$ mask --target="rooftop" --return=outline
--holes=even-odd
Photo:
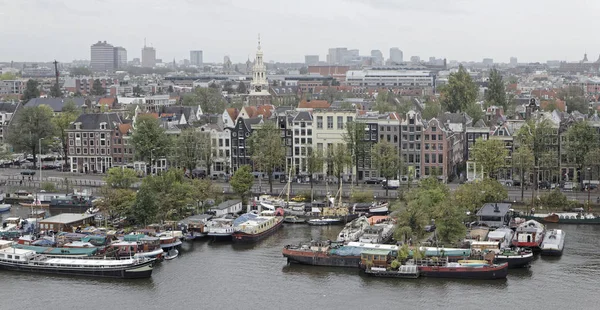
[[[49,223],[70,224],[76,222],[78,222],[89,218],[93,218],[95,216],[94,215],[75,213],[63,213],[58,215],[47,218],[40,221],[40,223]]]
[[[479,216],[503,216],[507,213],[508,213],[512,206],[512,204],[504,203],[487,203],[478,211],[476,215]],[[495,211],[497,206],[497,208],[498,212]]]
[[[235,205],[241,203],[241,200],[228,200],[216,206],[211,207],[211,209],[216,209],[223,210]]]

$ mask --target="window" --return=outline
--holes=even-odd
[[[230,140],[229,139],[225,139],[225,146],[228,147],[230,146]]]
[[[414,154],[409,154],[409,163],[414,163]]]
[[[348,116],[347,119],[347,123],[353,122],[353,117],[352,116]]]
[[[429,163],[430,162],[429,158],[430,158],[429,154],[425,154],[425,163]]]
[[[425,135],[425,141],[429,141],[429,135]]]
[[[439,141],[443,140],[443,139],[442,135],[438,135],[438,139]]]
[[[74,146],[74,142],[71,138],[69,141],[69,146]]]
[[[432,150],[436,150],[436,144],[434,143],[431,145],[432,149]]]
[[[443,150],[443,145],[444,144],[440,143],[438,145],[438,150]]]
[[[294,144],[299,144],[300,142],[299,143],[299,138],[295,138],[294,140]]]
[[[307,135],[312,135],[312,129],[307,129]]]
[[[425,143],[424,148],[426,149],[424,150],[429,150],[429,143]]]
[[[218,144],[219,142],[219,147],[223,147],[223,139],[219,139]]]
[[[327,116],[327,128],[329,129],[333,129],[333,116]]]
[[[432,154],[431,158],[431,162],[434,163],[436,163],[436,158],[435,154]]]
[[[438,129],[434,126],[432,126],[431,131],[434,132]]]
[[[321,116],[317,116],[317,128],[322,129],[323,127],[323,117]]]
[[[425,167],[425,175],[428,176],[429,174],[429,167]]]
[[[337,129],[341,129],[345,128],[343,126],[343,118],[342,116],[338,116],[337,119]]]
[[[443,154],[438,154],[438,163],[443,163]]]
[[[114,148],[113,150],[113,154],[116,154],[117,152],[117,148]]]
[[[407,143],[403,143],[402,145],[402,149],[405,150],[407,149]]]
[[[431,135],[431,139],[435,141],[436,139],[436,135]]]
[[[81,154],[81,149],[80,148],[76,148],[76,154]]]
[[[90,148],[89,150],[90,154],[94,154],[95,149],[94,148]]]

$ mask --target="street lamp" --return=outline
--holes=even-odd
[[[588,183],[587,187],[588,195],[588,208],[590,208],[590,204],[591,186],[591,168],[589,167],[587,167],[588,175]]]
[[[41,189],[42,179],[42,160],[41,156],[42,152],[42,140],[44,140],[44,138],[40,138],[39,141],[39,149],[38,153],[39,161],[39,177],[40,187]]]

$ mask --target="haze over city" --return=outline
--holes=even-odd
[[[462,61],[492,58],[497,62],[508,62],[511,55],[523,62],[553,60],[572,61],[579,60],[585,51],[595,60],[600,51],[600,41],[585,39],[599,23],[595,15],[600,9],[600,2],[577,0],[571,1],[543,0],[517,1],[460,0],[456,1],[428,0],[421,1],[395,0],[269,1],[265,0],[249,1],[224,0],[208,1],[121,1],[115,0],[57,1],[45,0],[5,1],[0,2],[0,37],[3,47],[0,51],[0,61],[49,61],[55,59],[63,62],[90,58],[89,46],[100,39],[127,48],[130,58],[139,57],[146,37],[147,44],[156,48],[158,57],[167,61],[189,58],[189,50],[203,50],[205,62],[221,62],[224,55],[229,55],[233,62],[243,62],[253,58],[258,32],[263,37],[262,44],[267,53],[265,61],[292,62],[303,62],[304,55],[320,55],[324,60],[328,48],[341,46],[360,50],[363,55],[374,49],[381,49],[387,59],[390,47],[399,47],[407,58],[414,55],[424,58],[432,56]]]

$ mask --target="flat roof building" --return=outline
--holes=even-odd
[[[78,226],[85,226],[94,223],[94,215],[77,213],[63,213],[58,215],[47,218],[39,221],[40,228],[43,230],[62,231],[67,231],[72,232],[74,227],[75,228]]]

